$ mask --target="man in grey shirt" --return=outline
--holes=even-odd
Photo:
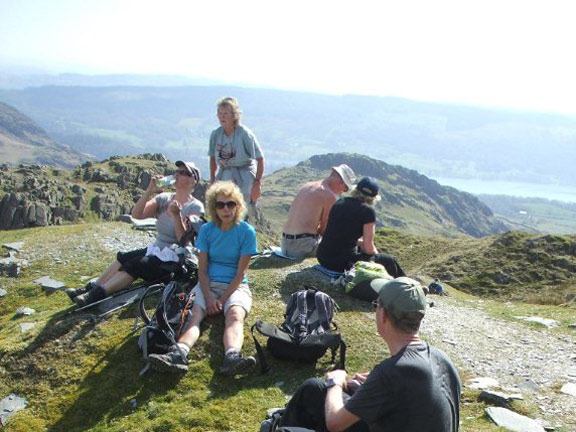
[[[461,391],[460,380],[456,369],[446,354],[420,340],[418,333],[420,323],[425,314],[426,302],[423,290],[419,283],[407,277],[400,277],[390,281],[383,279],[372,280],[373,287],[379,291],[379,296],[374,304],[376,308],[376,326],[379,334],[388,346],[391,356],[376,366],[370,373],[356,374],[348,380],[345,370],[337,370],[327,373],[325,381],[314,379],[307,380],[299,389],[289,403],[281,421],[281,426],[298,426],[320,431],[334,431],[457,432],[459,427],[459,402]]]

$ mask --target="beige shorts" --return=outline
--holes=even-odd
[[[223,310],[225,316],[231,306],[241,306],[245,311],[247,316],[251,310],[252,302],[252,296],[248,284],[240,284],[238,287],[228,299],[224,305]],[[210,281],[210,289],[216,299],[218,299],[226,290],[229,284],[220,282]],[[193,291],[195,295],[194,304],[197,305],[206,311],[206,305],[200,284],[197,284]]]
[[[310,257],[315,257],[318,245],[320,240],[319,237],[304,237],[297,239],[292,239],[282,238],[281,243],[281,250],[284,255],[297,259],[302,259]]]

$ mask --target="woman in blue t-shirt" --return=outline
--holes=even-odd
[[[251,308],[252,302],[251,293],[247,282],[246,275],[252,255],[257,253],[257,242],[254,228],[243,220],[246,207],[241,191],[234,183],[227,181],[214,183],[206,192],[206,205],[211,222],[203,224],[195,244],[199,251],[199,283],[194,289],[195,297],[190,328],[182,334],[177,343],[165,354],[150,354],[150,365],[155,370],[169,372],[188,371],[187,355],[199,337],[201,321],[208,315],[225,314],[225,327],[223,339],[225,355],[220,371],[223,375],[232,376],[246,371],[256,364],[254,357],[242,357],[240,352],[243,344],[243,322]]]

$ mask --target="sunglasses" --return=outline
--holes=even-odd
[[[176,170],[175,173],[175,174],[187,176],[192,177],[192,176],[188,171],[181,169],[180,170]]]
[[[220,201],[216,201],[215,206],[216,209],[221,210],[225,208],[223,207],[227,207],[232,210],[232,209],[236,208],[237,204],[235,201],[226,201],[228,202]]]
[[[375,300],[371,302],[372,305],[375,310],[379,308],[380,307],[382,306],[380,305],[378,300]]]

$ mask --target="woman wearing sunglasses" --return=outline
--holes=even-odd
[[[245,372],[256,364],[254,357],[242,357],[241,352],[243,341],[243,322],[251,308],[252,300],[246,276],[251,256],[257,253],[256,233],[253,227],[243,220],[246,207],[241,191],[234,183],[227,181],[214,183],[206,192],[206,203],[211,222],[204,224],[200,230],[196,243],[199,253],[199,283],[193,290],[195,296],[190,329],[182,334],[177,344],[166,354],[153,354],[149,356],[151,368],[163,372],[183,372],[188,370],[187,355],[199,337],[201,321],[208,315],[224,314],[225,326],[223,338],[225,356],[220,373],[229,377]]]
[[[118,252],[117,259],[97,280],[77,289],[65,290],[71,300],[81,307],[101,300],[113,293],[128,287],[135,279],[141,278],[149,282],[161,281],[169,278],[171,272],[175,270],[175,266],[179,259],[177,252],[180,240],[193,216],[204,216],[204,205],[191,195],[200,177],[200,172],[193,162],[176,161],[177,169],[174,173],[175,179],[175,192],[163,192],[156,186],[157,182],[162,176],[153,176],[145,192],[136,203],[132,211],[132,217],[137,219],[156,218],[157,237],[155,242],[147,248],[126,252]],[[187,259],[192,259],[192,244],[186,244],[183,251]]]

